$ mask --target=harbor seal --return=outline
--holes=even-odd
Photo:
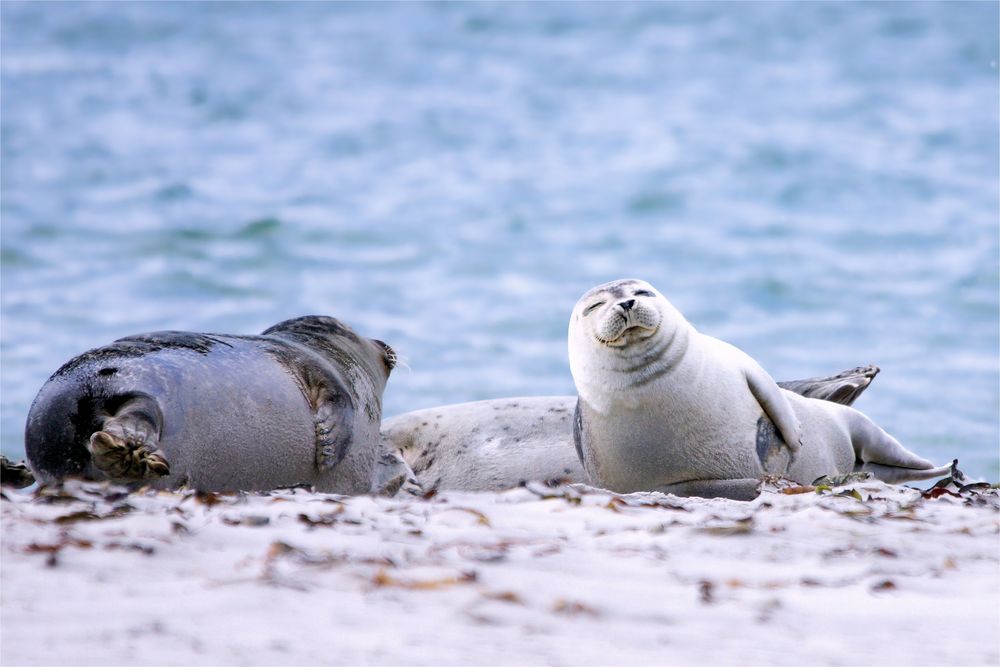
[[[441,489],[476,491],[500,491],[527,481],[586,483],[590,481],[575,451],[573,440],[573,420],[577,396],[537,396],[486,400],[418,410],[393,417],[383,422],[382,435],[388,450],[397,452],[412,469],[410,481],[422,490]],[[867,388],[879,371],[877,366],[863,366],[832,375],[778,384],[800,394],[849,405]]]
[[[593,483],[618,492],[657,491],[685,495],[754,498],[761,476],[778,475],[806,484],[822,476],[865,471],[888,483],[945,476],[951,466],[938,467],[907,450],[861,412],[847,406],[803,396],[779,387],[753,359],[733,346],[698,332],[665,297],[644,281],[628,279],[605,283],[586,292],[573,309],[569,325],[569,363],[579,396],[573,434],[578,454]]]
[[[59,368],[43,386],[30,408],[24,436],[28,460],[39,481],[52,482],[70,475],[127,484],[150,483],[163,489],[183,485],[206,491],[263,490],[303,484],[314,485],[318,490],[341,493],[369,493],[380,456],[379,432],[382,393],[397,356],[384,342],[358,336],[351,328],[331,317],[307,316],[281,322],[257,336],[226,335],[168,331],[129,336],[76,357]]]

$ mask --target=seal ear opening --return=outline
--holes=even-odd
[[[380,346],[383,350],[383,360],[388,374],[390,372],[395,368],[397,361],[397,354],[389,345],[382,341],[377,339],[372,339],[374,343]]]

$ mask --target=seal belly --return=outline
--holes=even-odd
[[[231,346],[215,348],[209,355],[196,357],[172,354],[159,359],[153,354],[142,362],[171,378],[160,399],[164,417],[161,446],[171,466],[171,476],[161,482],[168,487],[184,482],[195,488],[219,490],[258,490],[315,481],[316,438],[313,417],[302,391],[289,371],[254,344],[237,339],[227,341]]]
[[[606,488],[621,492],[642,491],[696,479],[728,479],[758,476],[764,472],[756,453],[757,420],[764,414],[747,391],[727,391],[727,384],[710,374],[702,374],[691,391],[668,391],[651,386],[649,396],[630,409],[618,404],[612,408],[614,419],[596,414],[587,415],[586,404],[583,419],[588,438],[595,438],[602,446],[592,450],[597,477]],[[677,382],[679,378],[665,378],[664,382]],[[719,419],[706,419],[707,415],[718,415]]]

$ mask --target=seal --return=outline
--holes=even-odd
[[[72,476],[167,488],[185,485],[205,491],[263,490],[305,484],[326,492],[369,493],[380,457],[379,432],[382,394],[397,355],[382,341],[362,337],[332,317],[306,316],[281,322],[257,336],[228,335],[167,331],[130,336],[77,356],[58,369],[41,388],[30,409],[24,436],[29,465],[43,484]]]
[[[938,467],[908,450],[861,412],[837,403],[805,397],[778,386],[754,360],[736,347],[698,332],[669,301],[643,280],[623,279],[600,285],[584,294],[573,309],[569,325],[569,360],[578,395],[573,437],[581,462],[594,483],[618,492],[657,491],[685,495],[747,499],[754,497],[763,475],[778,475],[806,484],[818,478],[860,470],[890,483],[946,476],[951,466]]]
[[[572,421],[575,397],[549,396],[487,400],[437,407],[406,413],[383,421],[382,435],[386,448],[397,452],[412,469],[412,480],[424,491],[435,489],[479,491],[500,491],[530,480],[586,482],[586,475],[574,452],[572,442]]]
[[[383,422],[382,435],[387,450],[397,453],[411,468],[408,491],[442,489],[476,491],[499,491],[530,481],[589,483],[589,479],[574,448],[573,420],[577,396],[541,396],[497,399],[450,405],[414,411],[387,419]],[[800,394],[849,405],[867,388],[880,370],[875,366],[863,366],[832,375],[779,384]],[[771,439],[762,441],[770,447]]]

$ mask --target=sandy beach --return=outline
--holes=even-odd
[[[34,492],[5,489],[2,507],[2,664],[7,665],[538,665],[631,664],[996,665],[1000,659],[1000,501],[997,490],[945,488],[928,492],[867,481],[831,488],[770,486],[753,502],[681,498],[659,494],[617,495],[584,487],[527,486],[500,493],[441,493],[428,498],[341,497],[294,490],[249,495],[198,494],[192,491],[126,493],[120,488],[78,482]]]

